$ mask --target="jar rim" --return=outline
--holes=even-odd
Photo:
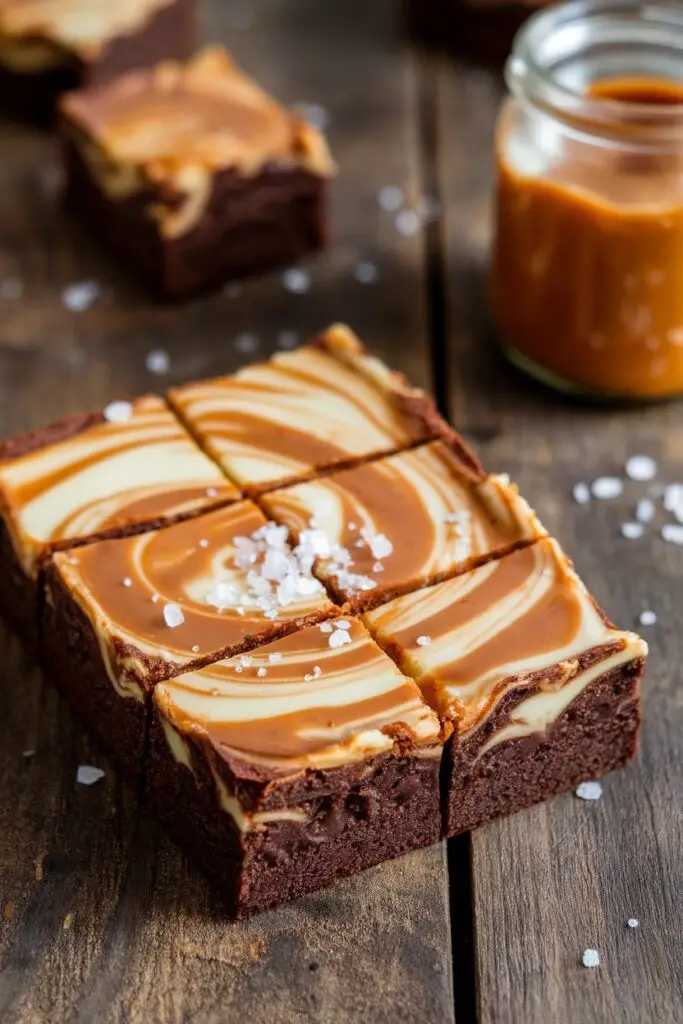
[[[655,72],[649,75],[624,71],[606,77],[615,79],[654,78],[681,84],[682,100],[659,104],[588,95],[585,87],[575,87],[558,76],[556,62],[561,66],[564,47],[572,47],[576,58],[597,42],[604,49],[609,38],[650,48],[652,52],[668,50],[672,59],[683,69],[683,6],[679,0],[571,0],[567,3],[544,7],[526,21],[515,37],[511,54],[505,66],[505,79],[510,92],[523,103],[528,103],[576,128],[581,134],[606,135],[615,134],[623,138],[623,127],[628,124],[630,136],[638,125],[650,141],[671,141],[672,133],[680,139],[683,129],[683,72],[669,76]]]

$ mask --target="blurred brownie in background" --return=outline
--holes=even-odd
[[[313,128],[281,106],[235,67],[229,55],[220,47],[207,47],[186,64],[165,61],[152,70],[133,72],[103,87],[73,92],[62,99],[60,129],[64,140],[67,166],[67,200],[70,208],[143,276],[158,294],[168,298],[185,296],[232,278],[254,274],[278,264],[286,264],[323,245],[326,237],[326,190],[334,167],[324,138]]]
[[[196,0],[71,0],[0,0],[0,104],[5,112],[42,121],[50,120],[58,95],[66,90],[82,86],[99,85],[130,69],[153,66],[164,58],[187,59],[196,45]]]

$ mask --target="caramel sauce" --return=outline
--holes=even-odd
[[[512,166],[506,154],[504,114],[498,154],[497,237],[494,256],[492,295],[495,320],[505,343],[526,359],[564,381],[590,391],[636,397],[663,397],[683,390],[683,149],[628,152],[625,148],[589,146],[566,137],[543,172],[532,177]],[[660,79],[619,78],[598,82],[589,89],[590,98],[636,105],[614,110],[624,138],[636,138],[639,130],[656,122],[646,109],[683,104],[683,85]]]

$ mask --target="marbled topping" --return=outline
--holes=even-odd
[[[114,682],[127,673],[142,680],[159,674],[139,654],[180,666],[200,661],[213,654],[227,653],[248,638],[271,634],[275,628],[299,616],[332,609],[319,582],[302,566],[285,543],[286,530],[269,523],[255,506],[245,501],[157,531],[116,540],[98,542],[70,553],[53,556],[60,575],[97,630]]]
[[[531,510],[519,496],[515,487],[499,476],[480,479],[443,442],[434,443],[267,494],[261,500],[273,519],[286,524],[292,533],[317,556],[316,574],[333,584],[341,601],[381,588],[411,589],[440,575],[468,568],[477,560],[540,534],[541,528]]]
[[[460,734],[479,726],[509,689],[526,686],[535,672],[542,691],[521,704],[513,714],[513,732],[503,730],[505,737],[530,733],[550,724],[596,675],[647,653],[647,645],[635,634],[616,630],[606,622],[555,541],[546,539],[463,575],[421,591],[401,597],[364,616],[367,624],[380,643],[397,654],[403,669],[416,679],[429,703],[444,717],[454,721]],[[593,655],[579,663],[580,656],[592,651]]]
[[[106,85],[68,94],[60,106],[69,123],[64,128],[76,142],[91,170],[108,196],[123,196],[153,185],[164,185],[149,213],[158,219],[163,235],[177,238],[195,224],[211,195],[215,171],[232,168],[247,176],[256,173],[267,163],[300,166],[325,177],[333,173],[333,164],[323,137],[313,128],[281,106],[236,67],[221,47],[207,47],[185,64],[167,61],[150,70],[133,71]]]
[[[417,688],[376,645],[360,622],[352,619],[334,619],[304,629],[246,654],[178,677],[155,687],[155,701],[169,721],[182,733],[209,740],[218,753],[284,771],[306,767],[327,768],[396,749],[402,751],[439,744],[439,722],[423,701]],[[343,644],[334,639],[344,635]]]
[[[65,53],[76,53],[86,59],[95,58],[109,41],[117,37],[135,33],[159,10],[170,5],[171,0],[113,0],[106,2],[99,0],[0,0],[0,62],[4,56],[2,43],[10,40],[18,44],[14,50],[9,50],[8,64],[20,70],[36,70],[64,63]]]
[[[97,533],[131,527],[163,517],[175,517],[240,495],[236,488],[227,482],[216,465],[198,448],[163,401],[150,395],[129,403],[112,403],[100,420],[69,437],[32,449],[26,454],[0,460],[0,501],[17,551],[28,572],[32,572],[40,555],[51,546],[63,547]],[[128,415],[119,415],[125,405]]]
[[[277,354],[269,362],[250,365],[232,376],[188,385],[171,391],[170,400],[212,456],[218,460],[230,477],[240,484],[263,486],[299,477],[344,460],[392,450],[434,434],[415,407],[429,402],[423,392],[409,387],[378,360],[367,355],[358,339],[347,328],[336,326],[324,333],[321,347],[305,346],[294,352]]]

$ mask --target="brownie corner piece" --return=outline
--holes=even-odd
[[[421,699],[417,689],[384,654],[357,620],[338,618],[310,626],[243,655],[156,686],[147,785],[152,810],[191,856],[219,887],[233,916],[243,917],[331,884],[346,875],[440,839],[441,826],[438,778],[442,748],[438,721]]]
[[[222,47],[206,47],[184,64],[166,61],[154,69],[130,73],[103,87],[73,92],[61,102],[60,131],[64,141],[67,170],[66,199],[71,209],[134,267],[163,298],[179,298],[234,278],[249,276],[293,261],[325,244],[327,237],[327,184],[335,169],[325,141],[320,133],[274,100],[236,67]]]
[[[648,647],[636,634],[615,629],[594,602],[555,541],[546,538],[461,576],[398,599],[364,615],[371,632],[408,674],[415,678],[427,701],[453,730],[446,752],[447,777],[446,830],[451,836],[528,806],[626,764],[636,753],[640,721],[640,683]]]
[[[5,0],[0,6],[0,104],[7,113],[45,123],[52,117],[59,95],[75,88],[104,83],[132,69],[154,65],[165,59],[185,59],[191,55],[197,36],[197,0],[120,0],[116,3],[93,3],[89,0],[41,0],[28,4],[23,0]]]

